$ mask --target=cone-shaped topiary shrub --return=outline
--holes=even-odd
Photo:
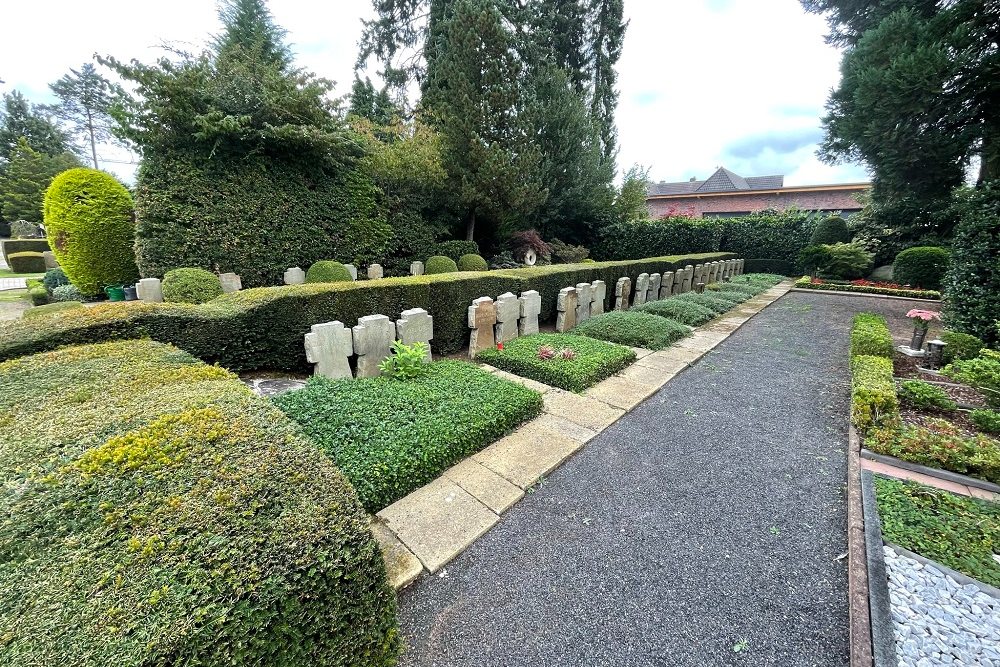
[[[168,302],[201,304],[216,298],[223,294],[221,283],[217,275],[206,270],[195,268],[182,268],[168,271],[165,276],[162,285],[164,300]]]
[[[86,296],[98,295],[107,285],[120,285],[135,282],[138,276],[133,247],[135,230],[132,199],[127,189],[110,174],[87,168],[76,168],[63,172],[54,179],[45,194],[43,211],[48,242],[58,262],[72,283]]]
[[[352,281],[352,277],[345,265],[339,262],[327,260],[322,260],[312,264],[306,274],[306,283],[322,283]]]
[[[818,222],[812,233],[810,240],[810,245],[820,245],[818,244],[830,245],[838,243],[849,243],[852,238],[845,219],[838,215],[832,215]]]
[[[455,261],[448,257],[442,256],[433,256],[428,259],[425,266],[425,273],[429,275],[456,272],[459,270]]]
[[[893,263],[893,282],[929,290],[939,290],[944,276],[947,270],[950,257],[950,253],[946,248],[930,246],[908,248],[897,254]]]
[[[457,269],[460,271],[485,271],[489,268],[485,259],[477,254],[467,254],[460,257],[457,263]]]

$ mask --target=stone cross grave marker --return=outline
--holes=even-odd
[[[518,337],[518,321],[520,314],[520,303],[516,296],[509,292],[499,295],[494,305],[497,323],[495,327],[495,342],[505,343]]]
[[[299,267],[291,267],[284,272],[284,283],[287,285],[291,285],[304,284],[306,275],[304,270]]]
[[[591,310],[593,298],[593,286],[589,283],[578,283],[575,288],[577,293],[576,320],[576,325],[589,319],[592,314]]]
[[[357,378],[380,376],[379,364],[390,355],[392,343],[394,342],[396,330],[392,321],[386,315],[370,315],[360,318],[357,325],[353,327],[353,339],[354,351],[358,355],[357,368]]]
[[[685,292],[689,291],[693,288],[694,278],[694,266],[688,264],[685,268],[685,274],[684,281],[686,285]]]
[[[163,302],[162,282],[157,278],[142,278],[136,285],[137,293],[137,297],[144,302]]]
[[[489,297],[482,297],[474,300],[472,304],[468,309],[468,325],[472,330],[470,334],[469,355],[473,359],[479,351],[496,347],[494,330],[497,320],[493,299]]]
[[[305,334],[304,341],[307,361],[316,365],[313,374],[330,378],[353,378],[349,362],[349,358],[354,352],[352,332],[339,321],[334,321],[312,325],[310,333]]]
[[[376,263],[369,266],[367,270],[367,275],[369,280],[375,280],[380,279],[384,277],[384,271],[381,265]]]
[[[696,264],[694,267],[693,274],[691,280],[692,288],[699,283],[704,282],[704,279],[707,278],[708,268],[708,264]]]
[[[633,305],[637,306],[645,304],[649,289],[649,280],[650,278],[648,273],[641,273],[637,278],[635,286],[635,293]]]
[[[433,319],[424,308],[414,308],[402,312],[399,320],[396,321],[396,338],[404,344],[411,345],[417,342],[421,342],[427,345],[425,359],[428,363],[432,360],[430,342],[433,338]]]
[[[519,325],[519,333],[523,336],[539,333],[538,321],[541,308],[541,297],[539,293],[533,290],[522,292],[518,300],[520,320]]]
[[[595,280],[591,286],[591,309],[590,313],[592,317],[603,314],[604,310],[607,293],[606,283],[601,280]]]
[[[662,277],[660,273],[654,273],[650,275],[650,282],[649,289],[647,293],[647,302],[657,300],[662,281]]]
[[[674,295],[681,294],[683,286],[683,278],[685,273],[685,269],[680,269],[676,271],[675,270],[674,275],[672,293]]]
[[[357,281],[358,272],[357,268],[352,264],[345,264],[344,266],[348,271],[353,281]]]
[[[411,263],[410,268],[410,272],[412,276],[419,276],[424,274],[424,263],[420,261],[416,261]]]
[[[242,289],[242,285],[240,275],[233,273],[224,273],[219,276],[220,282],[224,293],[230,293],[238,291]]]
[[[709,282],[714,283],[721,281],[722,273],[722,262],[718,261],[712,263],[711,273]]]
[[[660,289],[658,295],[658,299],[662,300],[671,296],[673,291],[674,273],[672,272],[664,272],[662,276]]]
[[[614,309],[620,311],[628,310],[629,306],[629,299],[631,291],[631,280],[627,277],[620,277],[616,283],[615,300],[615,304]]]
[[[562,333],[567,332],[575,326],[578,301],[578,295],[575,287],[567,287],[560,290],[557,299],[557,312],[556,331]]]

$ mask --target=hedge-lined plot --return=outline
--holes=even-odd
[[[536,334],[515,339],[506,343],[502,351],[494,349],[485,350],[476,355],[478,360],[517,375],[570,391],[581,391],[622,370],[635,361],[636,354],[629,348],[588,337],[569,334]],[[548,348],[540,356],[538,351],[542,348]]]
[[[662,300],[649,302],[633,307],[632,311],[644,312],[674,320],[689,326],[697,326],[705,323],[716,317],[716,312],[708,307],[689,301],[682,300],[677,298],[670,298]]]
[[[851,334],[851,344],[850,353],[852,357],[862,355],[883,357],[891,359],[893,354],[893,340],[885,318],[880,315],[869,313],[858,313],[854,319]]]
[[[689,335],[691,330],[686,326],[672,320],[645,312],[637,311],[615,311],[594,317],[576,326],[572,333],[632,347],[637,347],[653,350],[660,350]]]
[[[975,477],[1000,484],[1000,440],[981,434],[969,437],[953,424],[941,419],[934,419],[928,421],[928,426],[905,425],[874,430],[865,441],[865,446],[871,451],[919,464]]]
[[[479,450],[541,412],[542,400],[538,393],[465,362],[441,361],[431,364],[423,377],[402,381],[385,377],[351,380],[332,380],[314,376],[305,388],[277,397],[275,401],[335,462],[353,484],[366,509],[374,513],[436,478],[442,471]]]
[[[393,594],[387,583],[382,556],[368,529],[368,520],[347,480],[276,408],[252,395],[232,373],[201,363],[176,348],[149,341],[132,341],[63,349],[0,364],[0,486],[10,491],[0,497],[0,665],[261,665],[296,667],[307,664],[361,667],[395,664],[400,647]]]
[[[852,422],[860,431],[865,432],[871,428],[890,422],[898,416],[898,404],[893,377],[893,364],[891,359],[879,356],[859,355],[851,358],[852,388]]]

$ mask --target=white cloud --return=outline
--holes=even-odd
[[[814,144],[787,152],[764,147],[756,158],[736,157],[730,150],[753,138],[816,130],[828,90],[838,82],[839,52],[823,43],[824,19],[804,13],[796,0],[705,0],[682,2],[629,1],[624,8],[631,22],[619,67],[619,164],[623,169],[635,162],[653,166],[652,178],[668,180],[705,177],[720,163],[736,170],[781,166],[789,183],[860,180],[865,173],[856,167],[829,167],[816,160]],[[98,53],[149,62],[163,53],[156,47],[166,40],[197,51],[219,27],[213,3],[206,0],[174,0],[168,3],[105,0],[97,4],[62,0],[51,2],[22,2],[3,7],[6,26],[44,26],[44,30],[9,30],[0,44],[2,90],[19,89],[34,101],[49,101],[47,84]],[[286,29],[300,65],[337,82],[337,94],[349,92],[363,19],[372,16],[370,0],[340,0],[334,3],[317,3],[306,0],[271,0],[275,20]],[[130,178],[132,165],[110,165],[120,175]]]

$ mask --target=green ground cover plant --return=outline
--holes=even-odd
[[[679,322],[645,312],[635,311],[613,311],[589,319],[573,328],[570,333],[632,347],[639,347],[652,350],[660,350],[691,334],[689,328]]]
[[[877,356],[891,359],[893,354],[893,340],[886,321],[883,316],[871,313],[857,313],[854,318],[851,333],[851,342],[850,353],[852,357],[860,355]]]
[[[874,452],[891,456],[914,463],[968,475],[1000,484],[1000,441],[982,434],[967,438],[953,423],[940,419],[928,420],[928,426],[906,425],[877,429],[866,438],[866,447]]]
[[[671,298],[701,305],[712,310],[717,315],[724,313],[731,309],[746,299],[741,297],[737,298],[730,293],[729,294],[717,292],[699,294],[694,292],[688,292]]]
[[[888,541],[993,586],[1000,586],[1000,566],[992,557],[1000,541],[1000,503],[965,497],[911,482],[887,479],[874,477],[878,511],[884,538]]]
[[[635,361],[636,354],[629,348],[588,337],[570,334],[536,334],[517,338],[506,343],[503,350],[487,349],[476,355],[478,360],[514,374],[567,390],[579,392],[624,369]]]
[[[987,409],[977,409],[970,412],[970,419],[976,426],[982,432],[993,435],[1000,435],[1000,412]]]
[[[174,303],[201,304],[221,296],[223,292],[219,276],[207,270],[196,268],[180,268],[168,271],[164,277],[162,286],[164,301]]]
[[[956,361],[943,369],[943,374],[972,386],[983,394],[989,406],[995,408],[1000,407],[1000,352],[988,349],[983,349],[977,358]]]
[[[716,317],[716,312],[708,307],[689,301],[682,300],[677,298],[668,298],[663,300],[649,302],[632,308],[633,311],[644,312],[674,320],[683,324],[694,327],[706,323]]]
[[[36,306],[29,309],[23,313],[22,317],[30,319],[47,315],[67,310],[78,308],[82,308],[83,304],[79,301],[63,301],[59,302]]]
[[[97,667],[155,665],[386,666],[395,664],[401,645],[395,614],[395,596],[387,581],[382,556],[368,528],[368,519],[347,480],[277,408],[252,394],[233,373],[200,362],[181,350],[148,339],[68,348],[0,363],[0,486],[18,491],[0,495],[0,664]]]
[[[874,427],[893,422],[898,416],[898,402],[893,377],[893,364],[891,359],[879,356],[859,355],[851,358],[851,389],[852,403],[851,418],[855,426],[863,433]]]
[[[898,397],[904,405],[917,409],[947,412],[954,412],[957,408],[956,402],[950,398],[946,391],[940,387],[920,380],[903,380],[900,385],[898,392]]]
[[[279,396],[273,400],[332,459],[352,483],[366,510],[374,513],[438,477],[442,471],[483,448],[542,411],[541,394],[491,374],[467,362],[445,360],[430,364],[425,375],[404,381],[387,377],[334,380],[313,376],[305,388]]]

